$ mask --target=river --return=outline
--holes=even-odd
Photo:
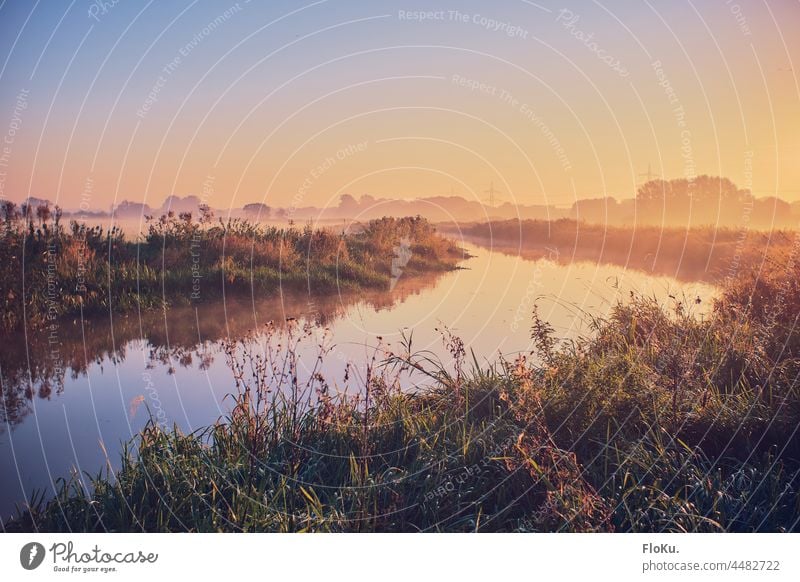
[[[378,344],[382,350],[397,350],[402,339],[413,333],[414,350],[429,350],[445,361],[450,357],[440,332],[445,327],[461,338],[482,365],[531,350],[530,317],[534,303],[561,338],[573,338],[587,331],[587,315],[604,316],[617,301],[627,301],[632,292],[651,296],[665,304],[684,299],[701,318],[710,308],[716,288],[706,283],[684,281],[608,264],[565,262],[554,255],[533,259],[468,243],[464,245],[472,256],[456,271],[419,278],[400,276],[392,291],[315,297],[313,293],[261,299],[244,298],[123,315],[114,313],[88,321],[61,321],[52,329],[5,336],[0,357],[3,403],[0,409],[0,516],[7,517],[37,489],[51,496],[57,478],[96,473],[118,465],[121,444],[136,435],[151,415],[164,425],[190,431],[209,425],[226,413],[234,384],[223,347],[228,338],[263,347],[268,321],[282,327],[289,318],[294,326],[309,324],[316,330],[297,339],[307,372],[314,364],[320,341],[329,348],[321,371],[338,389],[357,384]]]

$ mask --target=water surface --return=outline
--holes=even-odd
[[[525,257],[467,244],[473,257],[462,262],[464,269],[417,278],[401,277],[392,291],[319,297],[310,292],[269,298],[230,298],[225,301],[84,320],[61,321],[56,328],[4,337],[0,361],[3,401],[0,411],[0,515],[7,517],[37,489],[52,492],[55,480],[76,471],[95,475],[109,463],[117,465],[122,442],[132,438],[152,415],[165,425],[191,431],[214,422],[229,409],[225,397],[235,386],[223,352],[225,339],[240,339],[258,346],[268,321],[282,327],[289,318],[314,325],[318,332],[304,338],[301,353],[308,368],[314,365],[317,344],[322,340],[332,347],[321,370],[335,388],[344,388],[346,368],[350,385],[356,385],[377,345],[396,350],[403,335],[413,334],[414,349],[430,350],[446,361],[450,358],[439,331],[445,326],[462,338],[482,363],[493,361],[501,354],[509,358],[531,349],[530,316],[534,302],[561,338],[586,333],[586,314],[605,315],[618,300],[627,300],[632,292],[653,296],[665,304],[684,299],[702,316],[716,290],[707,284],[681,281],[612,265]]]

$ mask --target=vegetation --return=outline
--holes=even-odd
[[[324,328],[332,326],[356,304],[379,310],[389,309],[423,289],[436,285],[443,272],[419,277],[400,277],[390,294],[381,288],[318,295],[304,291],[257,297],[248,296],[232,297],[229,293],[224,301],[210,301],[197,304],[173,305],[168,309],[141,309],[133,316],[77,318],[36,329],[26,329],[23,342],[18,331],[0,331],[0,432],[23,422],[36,410],[35,399],[48,400],[64,391],[70,377],[85,376],[95,362],[110,361],[118,365],[130,358],[130,344],[142,341],[147,345],[147,366],[164,365],[170,374],[181,368],[209,369],[215,359],[216,349],[207,349],[206,342],[219,343],[226,337],[247,338],[255,336],[263,323],[270,321],[282,322],[289,314]],[[55,336],[58,341],[56,349],[52,340]]]
[[[507,248],[509,252],[538,256],[561,261],[586,260],[616,264],[647,271],[676,276],[682,279],[731,282],[742,268],[761,264],[770,253],[786,253],[794,243],[795,233],[791,231],[768,231],[707,227],[684,228],[648,226],[626,227],[587,223],[568,219],[552,221],[532,220],[510,220],[482,223],[462,228],[461,232],[500,250]]]
[[[576,200],[569,211],[569,217],[591,223],[624,226],[650,226],[687,229],[705,226],[722,227],[756,228],[770,230],[781,228],[796,228],[800,219],[800,202],[791,203],[773,196],[757,197],[749,190],[740,188],[730,180],[721,176],[698,175],[691,179],[683,178],[666,180],[660,179],[650,180],[638,187],[635,198],[617,199],[613,197],[602,197]],[[557,218],[562,215],[549,206],[547,216]]]
[[[447,332],[442,336],[453,358],[444,364],[426,352],[415,352],[410,336],[395,353],[379,347],[361,372],[361,391],[349,396],[332,388],[316,367],[304,378],[298,373],[297,344],[314,333],[311,328],[290,328],[288,339],[267,328],[267,349],[256,354],[231,343],[227,351],[237,388],[230,414],[207,429],[189,435],[150,424],[129,447],[115,476],[97,475],[89,493],[74,478],[49,502],[38,496],[6,529],[52,531],[619,531],[796,531],[800,522],[800,390],[797,379],[800,368],[800,266],[795,245],[788,254],[770,256],[765,267],[744,272],[726,287],[709,318],[693,318],[690,305],[677,301],[669,311],[642,297],[618,306],[607,319],[593,321],[593,334],[572,343],[559,343],[548,324],[533,314],[532,334],[537,350],[525,357],[485,367],[470,358],[460,340]],[[411,373],[419,380],[416,392],[400,391],[398,377]],[[331,350],[323,337],[317,367]]]
[[[774,197],[756,198],[749,189],[742,189],[727,178],[716,176],[700,175],[690,179],[683,178],[666,180],[660,179],[648,181],[637,189],[636,204],[637,219],[650,224],[679,226],[692,225],[732,225],[753,222],[764,228],[773,227],[777,224],[787,225],[796,224],[797,216],[791,221],[792,207],[789,203]]]
[[[190,213],[169,214],[150,221],[148,232],[141,240],[129,241],[118,227],[106,231],[72,221],[67,230],[61,223],[61,210],[42,205],[35,209],[6,202],[1,209],[4,221],[0,251],[0,329],[16,329],[23,325],[40,326],[61,316],[125,310],[174,303],[200,301],[239,291],[264,295],[282,289],[306,288],[318,293],[361,288],[388,288],[397,268],[406,276],[429,271],[453,269],[464,254],[449,241],[437,235],[433,227],[422,218],[382,219],[369,222],[359,232],[336,234],[327,230],[263,227],[239,220],[215,221],[206,207],[197,221]],[[406,256],[401,267],[396,264],[398,252]]]

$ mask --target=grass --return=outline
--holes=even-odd
[[[518,359],[482,367],[459,339],[446,332],[442,336],[451,356],[446,363],[414,348],[411,336],[394,353],[381,345],[359,373],[346,374],[360,389],[350,394],[337,389],[319,372],[332,347],[322,338],[310,373],[302,375],[297,347],[315,331],[290,325],[287,337],[268,327],[263,352],[230,343],[227,352],[235,383],[230,413],[206,429],[188,435],[149,424],[127,448],[118,470],[96,475],[88,492],[75,477],[65,480],[53,500],[38,496],[5,528],[9,531],[532,531],[704,532],[789,531],[800,530],[800,388],[796,379],[800,370],[800,269],[796,244],[787,253],[770,255],[764,265],[743,271],[724,289],[710,316],[700,320],[679,300],[669,310],[641,296],[619,305],[607,318],[593,320],[593,333],[570,343],[560,342],[534,311],[531,326],[536,351]],[[410,374],[417,379],[417,390],[400,391],[399,378]]]
[[[29,207],[19,212],[11,202],[2,207],[4,218],[0,248],[0,329],[13,330],[24,326],[41,327],[64,316],[127,311],[170,304],[187,304],[219,297],[224,293],[247,293],[262,296],[283,289],[302,289],[324,294],[349,289],[387,289],[398,272],[408,275],[453,269],[464,254],[420,217],[372,220],[357,231],[337,234],[325,229],[264,227],[237,220],[215,222],[206,208],[198,221],[189,213],[166,215],[150,221],[147,235],[130,242],[117,227],[107,231],[72,221],[67,229],[61,224],[59,211],[53,213],[46,207],[37,208],[35,220]]]
[[[716,282],[731,282],[743,267],[757,265],[771,252],[787,251],[793,244],[794,233],[786,230],[760,231],[746,228],[706,227],[685,228],[658,226],[621,227],[587,223],[570,219],[553,220],[508,220],[480,223],[461,227],[460,233],[501,251],[505,249],[515,255],[521,253],[533,258],[540,257],[566,262],[580,260],[624,265],[629,268],[670,275],[686,280],[700,280]]]

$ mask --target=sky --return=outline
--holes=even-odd
[[[426,0],[356,2],[339,0],[247,2],[94,0],[62,1],[4,0],[0,12],[0,198],[18,201],[30,196],[50,199],[63,207],[104,209],[125,199],[159,206],[166,196],[196,194],[216,209],[256,202],[283,207],[335,205],[342,194],[405,198],[454,194],[486,202],[491,183],[497,202],[568,205],[576,199],[605,196],[631,197],[647,175],[677,178],[706,174],[726,176],[758,195],[800,200],[799,0],[738,1],[727,0],[559,1],[502,0],[495,2]]]

